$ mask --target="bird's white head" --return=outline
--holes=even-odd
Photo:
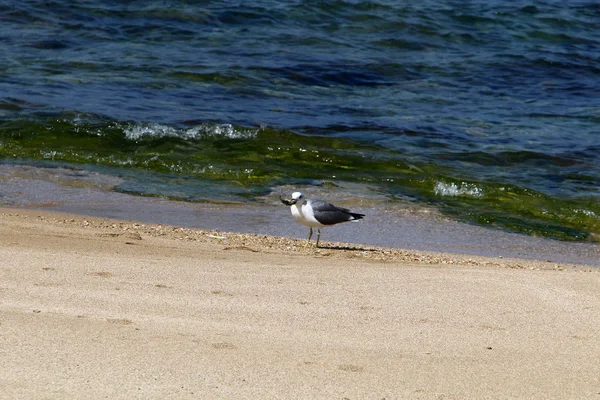
[[[304,194],[300,192],[294,192],[292,195],[292,200],[294,203],[301,202],[301,204],[304,200]]]

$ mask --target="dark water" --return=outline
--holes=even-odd
[[[190,201],[259,201],[267,193],[296,188],[351,192],[359,205],[376,202],[431,207],[460,221],[567,240],[597,240],[600,230],[600,6],[596,1],[334,1],[53,1],[11,0],[0,3],[0,151],[1,163],[73,168],[120,178],[107,190]],[[13,204],[19,200],[3,197],[0,186],[0,204]]]

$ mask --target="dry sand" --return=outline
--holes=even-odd
[[[597,268],[528,261],[489,259],[325,243],[330,249],[303,248],[304,242],[291,239],[212,232],[33,211],[0,209],[0,399],[67,399],[98,398],[188,399],[600,399],[600,275]]]

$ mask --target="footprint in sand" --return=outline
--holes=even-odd
[[[212,293],[210,294],[221,296],[229,297],[233,297],[233,294],[225,291],[223,290],[214,290],[210,292]]]
[[[114,324],[118,324],[127,325],[133,324],[133,321],[132,321],[128,319],[118,319],[106,318],[107,322]]]
[[[105,278],[109,278],[113,276],[110,272],[102,271],[98,272],[92,272],[87,274],[90,276],[95,276]]]
[[[212,343],[212,345],[211,346],[216,349],[235,350],[237,349],[237,345],[236,347],[234,344],[226,342],[221,342],[219,343]]]
[[[350,372],[354,372],[356,373],[364,371],[363,367],[351,364],[339,364],[341,365],[337,365],[337,369],[343,371]],[[336,367],[333,365],[328,363],[324,363],[309,361],[304,361],[302,364],[305,366],[320,366],[322,367],[329,368]]]
[[[167,285],[161,284],[157,284],[153,286],[156,288],[165,289],[169,289],[173,287]]]
[[[361,372],[365,369],[364,368],[356,365],[348,364],[343,364],[338,366],[338,369],[349,372]]]

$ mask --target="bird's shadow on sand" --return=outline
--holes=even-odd
[[[357,247],[343,246],[338,246],[334,245],[330,246],[322,246],[322,245],[318,247],[315,247],[315,249],[322,250],[334,250],[351,251],[376,252],[379,250],[372,248]]]

